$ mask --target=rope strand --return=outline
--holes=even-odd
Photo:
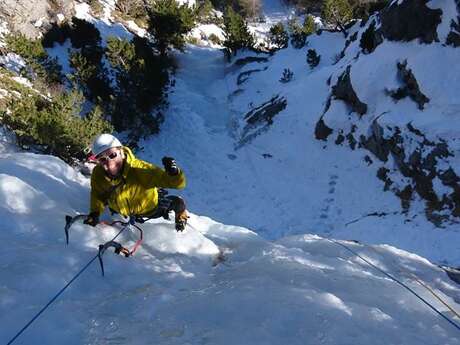
[[[6,344],[11,345],[33,322],[53,303],[54,303],[61,294],[80,276],[98,257],[99,254],[97,254],[62,288],[36,315]],[[112,240],[113,241],[126,229],[129,224],[126,224],[117,234]]]
[[[402,282],[393,276],[363,257],[361,255],[344,244],[337,241],[329,238],[325,238],[326,240],[331,242],[344,248],[348,251],[355,255],[366,263],[370,266],[377,270],[395,282],[413,294],[431,309],[451,324],[458,330],[460,331],[460,326],[449,318],[443,314],[431,304],[418,294],[412,289]]]

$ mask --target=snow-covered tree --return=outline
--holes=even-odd
[[[269,35],[270,43],[281,49],[287,48],[289,39],[289,36],[284,27],[283,23],[279,22],[278,23],[271,27],[269,33]]]
[[[348,0],[325,0],[322,11],[322,16],[326,22],[336,26],[339,30],[343,32],[346,37],[347,33],[345,26],[350,22],[353,17],[353,9]]]
[[[186,3],[181,5],[175,0],[162,0],[153,2],[151,6],[148,10],[148,31],[152,34],[155,39],[155,45],[162,55],[166,55],[167,50],[174,48],[182,50],[185,45],[185,36],[195,25],[196,14],[193,8],[190,8]]]
[[[254,39],[252,35],[249,31],[248,25],[241,15],[234,11],[232,7],[228,6],[224,16],[224,32],[225,38],[224,45],[230,53],[235,54],[238,49],[247,48],[253,47],[254,43]]]

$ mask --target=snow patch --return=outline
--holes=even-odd
[[[459,13],[457,9],[458,8],[455,0],[431,0],[426,3],[427,7],[431,9],[441,9],[442,13],[442,22],[438,26],[437,31],[439,40],[443,43],[445,42],[448,35],[451,30],[451,23],[457,21]]]
[[[333,308],[335,308],[340,310],[346,313],[347,315],[352,316],[353,314],[351,308],[348,307],[340,298],[333,294],[329,293],[323,293],[325,294],[321,294],[318,296],[323,303]]]
[[[14,53],[8,53],[8,54],[4,56],[0,56],[0,66],[2,66],[11,71],[17,74],[19,74],[21,70],[27,66],[27,65],[24,59],[20,56]]]
[[[35,188],[16,177],[4,174],[0,174],[0,207],[5,208],[11,213],[26,214],[34,212],[37,210],[48,210],[56,207],[56,204],[52,201],[43,193],[36,190]]]
[[[94,18],[90,15],[90,8],[89,4],[85,3],[76,3],[75,6],[75,17],[79,18],[80,19],[84,19],[89,21],[93,21]]]

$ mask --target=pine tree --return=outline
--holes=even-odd
[[[208,22],[210,18],[211,14],[214,9],[214,8],[210,0],[203,0],[198,3],[198,7],[197,9],[198,15],[200,22]]]
[[[281,49],[287,48],[288,47],[288,43],[289,37],[285,29],[283,24],[280,22],[270,28],[269,35],[270,43]]]
[[[160,119],[152,116],[152,109],[163,102],[164,91],[169,81],[168,64],[162,57],[154,54],[153,48],[147,39],[135,36],[132,41],[123,40],[113,37],[108,39],[106,57],[115,72],[118,87],[116,91],[111,113],[112,117],[112,122],[117,130],[129,129],[135,132],[137,137],[158,132]]]
[[[288,68],[286,68],[283,70],[283,74],[279,81],[283,83],[287,83],[289,82],[293,79],[294,73]]]
[[[33,81],[38,79],[48,85],[60,84],[63,77],[61,72],[62,68],[58,63],[56,58],[50,58],[44,48],[40,39],[35,40],[27,38],[24,34],[8,34],[5,38],[5,42],[7,46],[7,49],[19,55],[27,62],[29,69],[26,73]]]
[[[100,44],[101,40],[100,32],[95,26],[95,25],[85,20],[80,19],[76,17],[72,17],[72,26],[70,36],[71,41],[74,48],[81,48],[85,46],[95,46]]]
[[[318,55],[314,49],[309,49],[307,53],[307,62],[309,65],[311,69],[312,69],[318,65],[320,61],[320,55]]]
[[[260,0],[233,0],[232,3],[237,12],[240,14],[245,18],[257,18],[260,14],[261,9],[261,5]]]
[[[347,23],[351,21],[353,17],[353,9],[348,0],[325,0],[322,11],[322,15],[325,21],[334,25],[338,28],[347,36],[347,32],[345,27]]]
[[[72,91],[58,94],[53,98],[46,98],[35,93],[29,92],[19,99],[11,98],[7,106],[8,112],[1,116],[0,123],[15,134],[18,145],[24,148],[36,147],[47,153],[55,155],[69,163],[84,156],[84,150],[95,136],[104,132],[112,132],[112,126],[102,118],[100,109],[95,108],[88,114],[82,117],[80,113],[82,108],[83,97],[79,92]]]
[[[296,19],[293,19],[288,22],[289,31],[290,33],[290,39],[292,46],[296,49],[300,49],[305,46],[306,40],[306,36],[303,30],[303,28],[298,22]]]
[[[141,18],[146,15],[146,5],[144,0],[116,0],[115,6],[116,10],[117,10],[126,16],[136,19]]]
[[[148,31],[152,34],[155,39],[155,45],[162,55],[166,55],[166,52],[173,47],[180,50],[184,48],[186,42],[184,36],[195,26],[196,14],[192,8],[188,7],[187,3],[181,5],[175,0],[156,0],[148,10]]]
[[[314,19],[313,16],[309,15],[307,15],[304,20],[303,27],[303,32],[307,37],[312,34],[316,31],[316,24]]]
[[[226,10],[224,17],[224,32],[225,38],[224,45],[230,53],[236,54],[237,50],[244,48],[252,48],[254,45],[254,38],[250,32],[248,26],[246,22],[242,17],[242,16],[235,12],[232,7],[228,6]]]
[[[106,57],[112,67],[120,71],[129,72],[133,67],[136,62],[136,57],[134,44],[126,40],[121,39],[114,37],[109,37],[107,40]]]
[[[99,46],[90,46],[86,45],[79,51],[73,51],[69,56],[69,62],[74,71],[71,77],[71,80],[78,85],[88,99],[99,104],[107,104],[111,99],[113,93],[108,76],[108,72],[102,63],[102,58],[104,54],[104,50]]]

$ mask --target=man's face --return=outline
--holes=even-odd
[[[112,177],[117,177],[121,172],[123,167],[124,155],[120,148],[112,148],[103,152],[96,157],[99,165],[101,165],[107,174]]]

